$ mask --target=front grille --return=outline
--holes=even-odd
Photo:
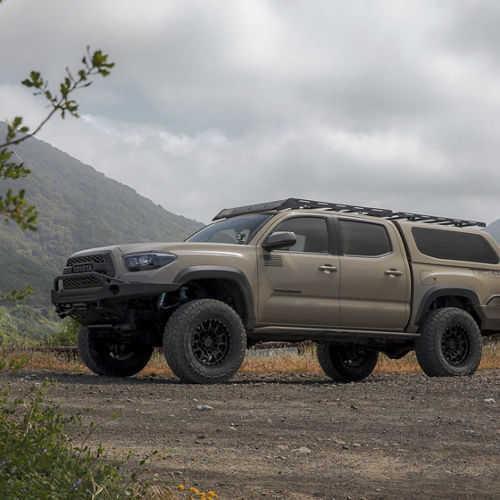
[[[69,274],[93,271],[108,276],[113,277],[115,273],[111,252],[108,251],[97,254],[85,255],[79,255],[68,258],[66,265],[63,271],[63,274]]]
[[[67,278],[63,278],[63,289],[67,289],[86,288],[100,286],[102,285],[102,282],[96,277],[92,275],[87,276],[82,276]]]
[[[86,255],[88,256],[84,256],[72,257],[67,260],[66,266],[70,266],[83,264],[90,263],[103,263],[105,262],[104,257],[103,255]]]

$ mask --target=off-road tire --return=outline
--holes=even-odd
[[[482,338],[480,330],[476,322],[470,314],[464,310],[457,308],[450,307],[437,309],[430,312],[425,319],[420,331],[420,335],[415,342],[415,350],[417,359],[421,368],[428,376],[435,377],[458,376],[472,375],[477,369],[481,360],[482,348]]]
[[[354,344],[350,345],[318,344],[316,350],[319,363],[325,374],[335,381],[343,383],[362,380],[369,376],[373,371],[377,363],[378,357],[378,351],[370,348]]]
[[[114,343],[114,347],[104,336],[93,330],[89,330],[82,325],[79,330],[78,339],[78,348],[80,356],[88,368],[98,375],[117,377],[127,377],[135,374],[139,372],[146,366],[150,359],[153,351],[152,346],[136,341],[135,343],[119,344]]]
[[[163,343],[165,359],[174,374],[182,381],[188,383],[210,384],[223,382],[229,380],[239,369],[244,359],[246,348],[246,332],[239,316],[230,306],[220,301],[212,299],[201,299],[191,301],[177,308],[167,322],[164,333]]]

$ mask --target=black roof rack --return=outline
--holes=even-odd
[[[384,209],[378,208],[317,201],[294,198],[288,198],[288,199],[238,207],[221,210],[212,220],[216,220],[234,217],[239,215],[271,211],[279,211],[289,209],[322,209],[350,213],[355,213],[395,220],[405,220],[444,225],[451,225],[459,227],[466,227],[475,226],[484,227],[487,225],[483,222],[457,219],[407,212],[395,212],[389,209]]]

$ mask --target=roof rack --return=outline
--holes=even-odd
[[[288,199],[238,207],[221,210],[212,220],[216,220],[234,217],[239,215],[271,211],[280,211],[290,209],[322,209],[348,213],[355,213],[384,218],[392,220],[403,220],[416,221],[441,225],[451,225],[459,227],[469,227],[473,226],[484,227],[487,225],[483,222],[450,218],[407,212],[395,212],[389,209],[385,209],[355,205],[351,205],[317,201],[295,198],[288,198]]]

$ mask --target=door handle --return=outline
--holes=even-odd
[[[330,264],[326,264],[325,265],[321,265],[318,269],[325,272],[325,273],[329,273],[337,271],[337,267]]]
[[[387,269],[389,270],[385,270],[384,274],[390,276],[394,277],[395,276],[401,276],[402,274],[402,272],[396,269]]]

